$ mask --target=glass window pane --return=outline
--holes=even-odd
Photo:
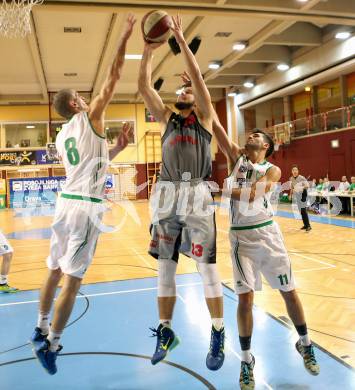
[[[3,124],[5,131],[5,143],[7,148],[16,148],[23,147],[27,148],[34,147],[42,147],[46,145],[47,139],[47,123],[12,123],[10,124]]]
[[[67,122],[64,121],[62,122],[52,122],[49,127],[49,141],[50,143],[54,143],[56,140],[56,138],[61,129],[63,124]]]
[[[122,129],[126,121],[105,121],[105,131],[109,147],[115,145],[118,136],[122,131]],[[128,121],[133,127],[134,130],[132,135],[129,140],[129,145],[135,144],[136,137],[136,133],[135,122],[131,121]]]

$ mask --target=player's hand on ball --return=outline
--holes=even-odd
[[[183,34],[182,25],[182,20],[180,16],[178,15],[174,17],[171,17],[172,23],[171,27],[170,27],[175,37],[178,44],[185,42],[185,39]]]
[[[133,14],[129,14],[127,17],[126,22],[125,29],[123,33],[123,36],[127,39],[130,37],[133,31],[134,24],[136,23],[136,19],[134,15]]]
[[[145,39],[143,35],[143,37],[145,45],[145,47],[151,50],[154,50],[158,48],[164,44],[166,42],[150,42]]]

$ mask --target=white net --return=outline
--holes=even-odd
[[[38,4],[42,4],[44,0],[2,0],[2,4],[0,1],[0,35],[9,38],[23,38],[27,35],[31,33],[30,14],[33,6]]]

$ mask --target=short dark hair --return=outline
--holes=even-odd
[[[269,146],[266,152],[265,156],[266,158],[270,156],[274,151],[274,142],[270,135],[261,130],[257,128],[252,131],[252,134],[256,134],[257,133],[262,134],[265,142],[269,144]]]
[[[291,169],[295,168],[299,169],[297,165],[292,165]]]
[[[70,89],[63,89],[56,93],[53,99],[53,105],[57,113],[63,117],[67,119],[69,119],[73,116],[74,112],[72,108],[71,108],[69,104],[70,100],[72,100],[74,96],[74,90]]]

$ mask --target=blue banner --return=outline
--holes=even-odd
[[[13,179],[9,179],[10,204],[10,208],[15,208],[38,207],[45,205],[50,206],[54,206],[56,202],[57,192],[61,191],[66,179],[65,177],[48,177],[44,178],[35,178]]]
[[[10,208],[40,207],[44,205],[49,206],[54,206],[56,202],[57,193],[62,191],[64,184],[65,186],[66,176],[60,176],[56,177],[34,178],[9,179],[10,204]],[[115,184],[114,175],[110,174],[107,174],[106,179],[106,193],[114,192]]]
[[[58,158],[54,155],[50,153],[49,154],[47,150],[37,150],[36,153],[36,163],[39,164],[59,164],[60,162]]]

